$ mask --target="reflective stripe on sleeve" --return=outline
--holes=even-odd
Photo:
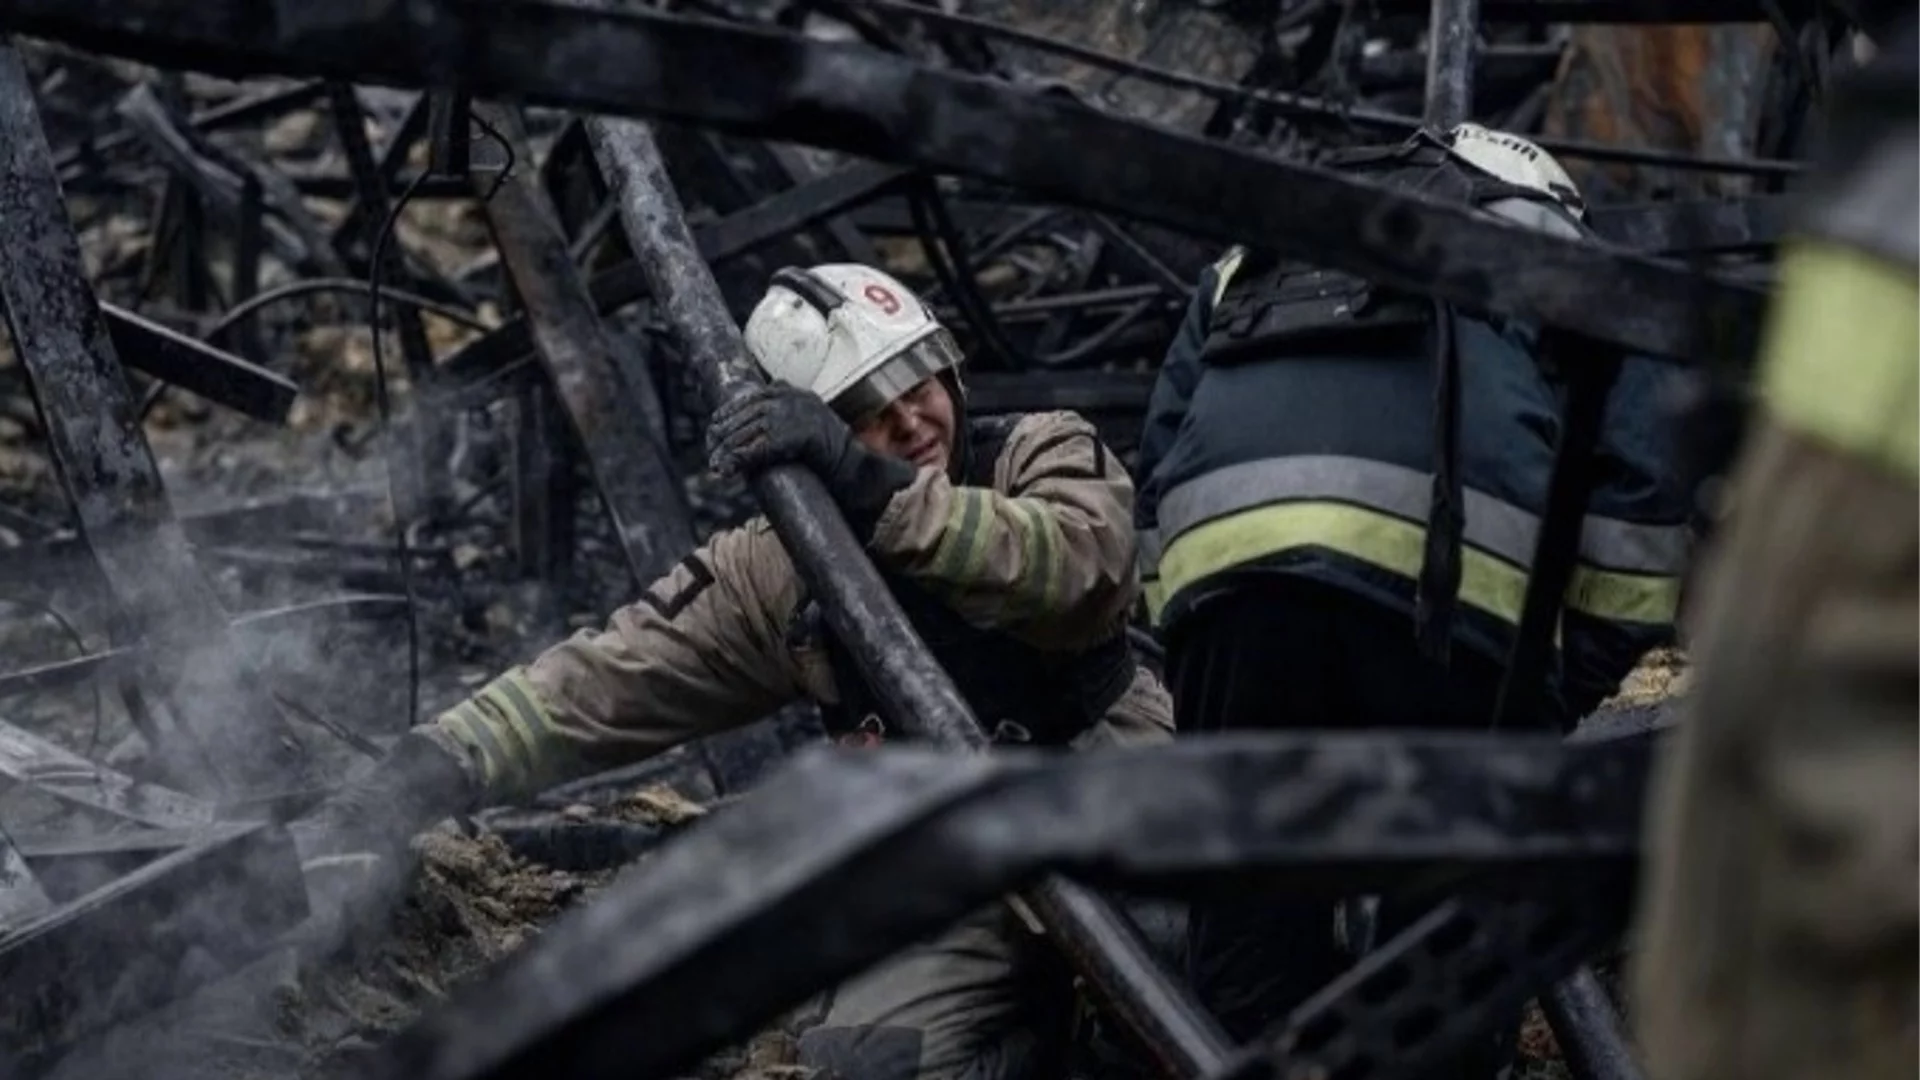
[[[547,780],[554,758],[554,733],[548,715],[521,669],[515,668],[493,680],[467,700],[440,716],[434,725],[465,748],[478,760],[486,790],[497,796],[534,791]]]
[[[934,576],[944,580],[965,581],[978,574],[980,564],[985,555],[984,522],[989,511],[987,505],[989,493],[965,487],[954,488],[948,523],[932,556],[931,567]]]
[[[1920,279],[1915,270],[1858,250],[1826,242],[1801,241],[1782,259],[1777,298],[1770,312],[1760,385],[1770,411],[1784,424],[1911,479],[1920,479]]]

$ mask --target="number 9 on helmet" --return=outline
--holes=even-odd
[[[774,272],[767,292],[749,316],[744,329],[745,343],[768,378],[816,393],[852,424],[877,412],[927,378],[958,367],[964,360],[953,338],[912,291],[890,275],[860,264],[824,264],[805,269],[788,267]]]

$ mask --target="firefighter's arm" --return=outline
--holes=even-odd
[[[782,610],[791,607],[798,589],[776,542],[758,525],[720,534],[611,616],[603,629],[581,631],[524,665],[510,670],[434,721],[435,734],[458,745],[485,786],[488,803],[530,794],[570,778],[648,757],[692,739],[751,722],[802,693],[783,640]]]
[[[1013,428],[996,466],[996,489],[955,486],[941,470],[924,469],[888,505],[878,522],[870,548],[884,565],[924,584],[975,625],[1021,629],[1063,647],[1104,639],[1124,617],[1137,593],[1132,522],[1133,486],[1127,472],[1086,420],[1069,412],[1051,412],[1027,416]]]

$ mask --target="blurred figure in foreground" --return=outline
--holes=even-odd
[[[1830,108],[1828,143],[1798,237],[1786,253],[1760,371],[1761,410],[1734,476],[1732,510],[1703,578],[1690,711],[1658,779],[1634,976],[1634,1011],[1653,1080],[1911,1080],[1920,1070],[1916,1033],[1916,965],[1920,958],[1920,459],[1920,89],[1913,8],[1908,4],[1894,29],[1874,34],[1879,54],[1844,82]]]

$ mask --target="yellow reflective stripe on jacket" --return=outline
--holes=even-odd
[[[1419,525],[1367,508],[1331,501],[1298,501],[1267,505],[1216,518],[1180,534],[1166,544],[1159,565],[1158,602],[1149,597],[1150,614],[1157,623],[1166,601],[1186,586],[1233,567],[1287,551],[1307,547],[1324,547],[1368,562],[1407,577],[1417,577],[1424,559],[1424,529]],[[1523,601],[1526,577],[1522,570],[1476,549],[1462,546],[1460,601],[1507,620],[1517,622]]]
[[[1431,499],[1431,475],[1402,465],[1346,455],[1302,454],[1240,462],[1205,474],[1175,486],[1160,499],[1157,521],[1161,535],[1176,535],[1199,524],[1233,512],[1282,501],[1334,501],[1367,507],[1410,521],[1425,522]],[[1588,514],[1582,524],[1579,558],[1599,568],[1643,574],[1680,574],[1687,560],[1689,540],[1685,525],[1652,525]],[[1541,523],[1537,515],[1469,487],[1464,492],[1463,540],[1476,547],[1522,567],[1530,564]],[[1153,573],[1151,545],[1142,540],[1142,573]]]
[[[1563,601],[1566,608],[1605,620],[1669,626],[1677,619],[1682,582],[1678,576],[1634,574],[1603,570],[1580,564],[1572,573]]]
[[[1424,559],[1424,527],[1395,516],[1339,501],[1296,501],[1266,505],[1216,518],[1182,533],[1165,546],[1158,565],[1158,579],[1143,585],[1150,617],[1158,624],[1169,600],[1186,586],[1237,566],[1304,547],[1323,547],[1412,579],[1419,575]],[[1576,569],[1564,600],[1567,606],[1600,619],[1649,623],[1670,623],[1678,609],[1679,577],[1623,573],[1582,565]],[[1474,547],[1462,545],[1459,601],[1513,624],[1519,622],[1528,577],[1523,569]]]
[[[1911,268],[1856,249],[1821,241],[1799,241],[1783,259],[1777,296],[1771,311],[1760,384],[1771,413],[1783,423],[1914,480],[1920,478],[1920,276]]]
[[[521,669],[516,667],[487,684],[479,691],[435,720],[435,726],[469,751],[480,766],[482,780],[490,794],[501,796],[536,790],[554,775],[554,731],[547,711]]]
[[[1041,509],[1016,499],[1008,503],[1019,516],[1024,572],[1019,592],[1033,605],[1029,614],[1035,615],[1056,610],[1063,603],[1059,595],[1065,578],[1064,548],[1054,523]]]

